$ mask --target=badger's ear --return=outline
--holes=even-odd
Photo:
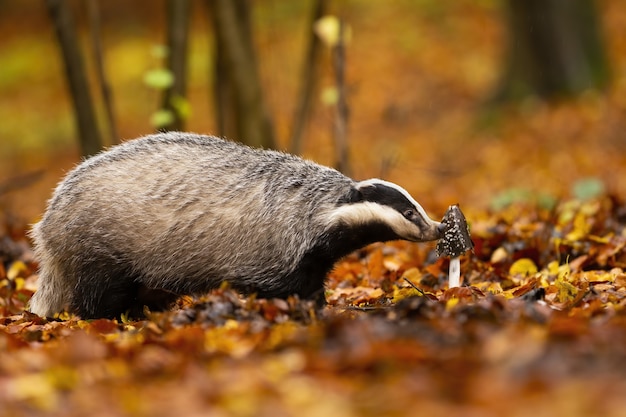
[[[364,199],[363,195],[358,186],[354,187],[351,187],[347,197],[347,202],[350,203],[356,203],[362,201]]]
[[[376,194],[376,184],[381,180],[373,179],[357,182],[351,189],[348,198],[349,203],[354,203],[364,201],[371,201],[371,197]]]
[[[377,186],[376,180],[372,179],[363,181],[357,183],[355,188],[359,195],[359,199],[356,201],[362,201],[366,200],[368,201],[372,201],[376,200],[377,193],[378,195],[376,184]]]

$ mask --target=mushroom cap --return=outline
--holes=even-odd
[[[441,221],[447,226],[443,236],[439,241],[436,247],[437,256],[449,256],[453,258],[457,257],[469,250],[473,249],[474,245],[471,239],[469,229],[465,217],[457,204],[449,207]]]

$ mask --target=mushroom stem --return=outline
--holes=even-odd
[[[460,281],[460,257],[454,257],[450,259],[449,270],[449,288],[460,287],[461,282]]]

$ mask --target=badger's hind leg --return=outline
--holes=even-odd
[[[38,284],[38,289],[30,300],[29,311],[43,317],[53,317],[57,314],[66,311],[78,314],[82,318],[116,317],[133,308],[137,300],[139,285],[131,270],[113,259],[98,259],[97,256],[91,257],[86,253],[79,258],[68,257],[61,262],[51,255],[43,244],[35,247],[36,254],[40,261]],[[87,263],[83,259],[93,259]]]
[[[39,253],[40,263],[38,282],[38,289],[30,300],[29,311],[42,317],[52,317],[56,314],[69,309],[72,296],[73,286],[73,282],[67,280],[67,276],[62,266],[53,258],[40,249]]]
[[[82,265],[77,275],[78,279],[71,298],[71,310],[84,319],[95,318],[110,318],[119,317],[123,314],[127,314],[132,317],[142,317],[144,312],[144,306],[153,311],[166,309],[177,300],[178,295],[168,291],[148,288],[142,282],[141,276],[133,271],[130,266],[117,260],[99,260]]]
[[[131,278],[120,274],[120,270],[106,265],[88,264],[81,267],[77,274],[77,282],[73,291],[70,310],[84,319],[99,318],[112,318],[118,316],[130,307],[136,289],[136,285]]]
[[[83,319],[100,318],[114,318],[135,308],[139,286],[139,276],[133,272],[131,266],[120,259],[91,257],[85,254],[74,272],[76,279],[76,283],[72,291],[70,311],[75,313]]]

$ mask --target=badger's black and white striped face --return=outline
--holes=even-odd
[[[332,213],[333,220],[340,221],[349,226],[355,227],[371,225],[385,225],[395,233],[399,239],[403,239],[411,241],[426,241],[440,239],[444,230],[442,224],[430,219],[419,203],[403,188],[393,183],[378,179],[371,179],[357,183],[356,189],[348,204],[342,205]]]

